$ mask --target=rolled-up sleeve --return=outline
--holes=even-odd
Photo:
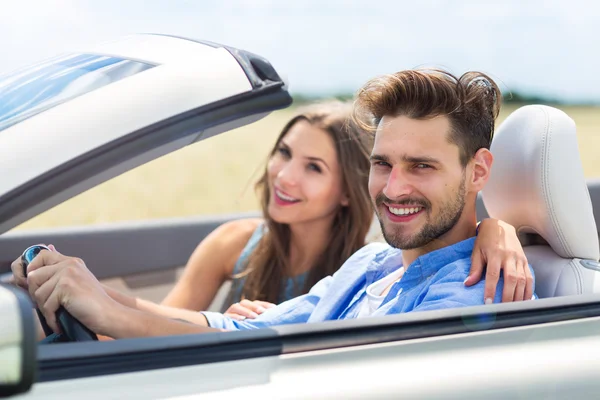
[[[241,321],[235,320],[217,312],[202,312],[208,322],[210,327],[227,330],[245,330],[265,328],[273,326],[307,322],[314,309],[326,292],[333,278],[328,276],[316,283],[307,294],[291,299],[272,308],[268,309],[256,319],[246,319]]]

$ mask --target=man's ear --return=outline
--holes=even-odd
[[[493,161],[493,155],[488,149],[482,148],[477,151],[475,155],[471,161],[472,165],[472,174],[471,185],[472,191],[477,192],[483,189],[489,178]]]

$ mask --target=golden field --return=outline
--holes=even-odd
[[[188,147],[149,163],[106,182],[54,208],[23,224],[15,229],[27,229],[48,227],[82,225],[120,221],[240,212],[256,210],[257,206],[252,184],[259,175],[271,147],[280,130],[294,112],[289,109],[276,112],[260,121]],[[577,123],[579,143],[584,170],[587,177],[600,177],[600,107],[562,107]],[[515,107],[505,106],[499,122]]]

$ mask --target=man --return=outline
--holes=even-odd
[[[205,332],[213,330],[253,329],[283,324],[325,321],[474,305],[500,301],[504,279],[499,280],[493,300],[485,291],[485,280],[466,288],[477,225],[475,204],[477,194],[488,180],[493,159],[489,150],[500,105],[500,90],[490,78],[480,73],[467,73],[459,78],[440,70],[410,70],[374,79],[360,89],[356,103],[357,121],[369,120],[365,127],[376,131],[371,160],[369,189],[387,244],[377,243],[368,245],[354,254],[335,274],[320,281],[306,294],[270,309],[256,319],[236,321],[218,313],[198,313],[170,308],[131,298],[103,287],[86,268],[82,260],[63,256],[57,252],[42,251],[28,267],[29,290],[53,329],[58,330],[54,314],[61,305],[94,332],[116,338]],[[532,286],[533,275],[529,267],[522,262],[514,267],[530,282],[520,282],[514,290],[522,292]],[[27,284],[19,273],[21,266],[18,260],[12,265],[15,278],[23,287]]]

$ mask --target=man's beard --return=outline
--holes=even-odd
[[[387,243],[393,247],[405,250],[420,248],[426,245],[445,234],[453,228],[461,217],[465,204],[465,176],[464,174],[455,196],[440,205],[440,211],[439,215],[435,216],[435,221],[432,221],[431,210],[431,204],[427,199],[407,198],[395,203],[389,199],[382,193],[376,196],[375,203],[378,217],[383,235]],[[388,232],[385,228],[380,213],[381,208],[385,207],[384,202],[390,205],[419,205],[423,207],[423,215],[426,219],[425,224],[419,232],[410,236],[402,233],[403,227],[399,227],[393,232]]]

